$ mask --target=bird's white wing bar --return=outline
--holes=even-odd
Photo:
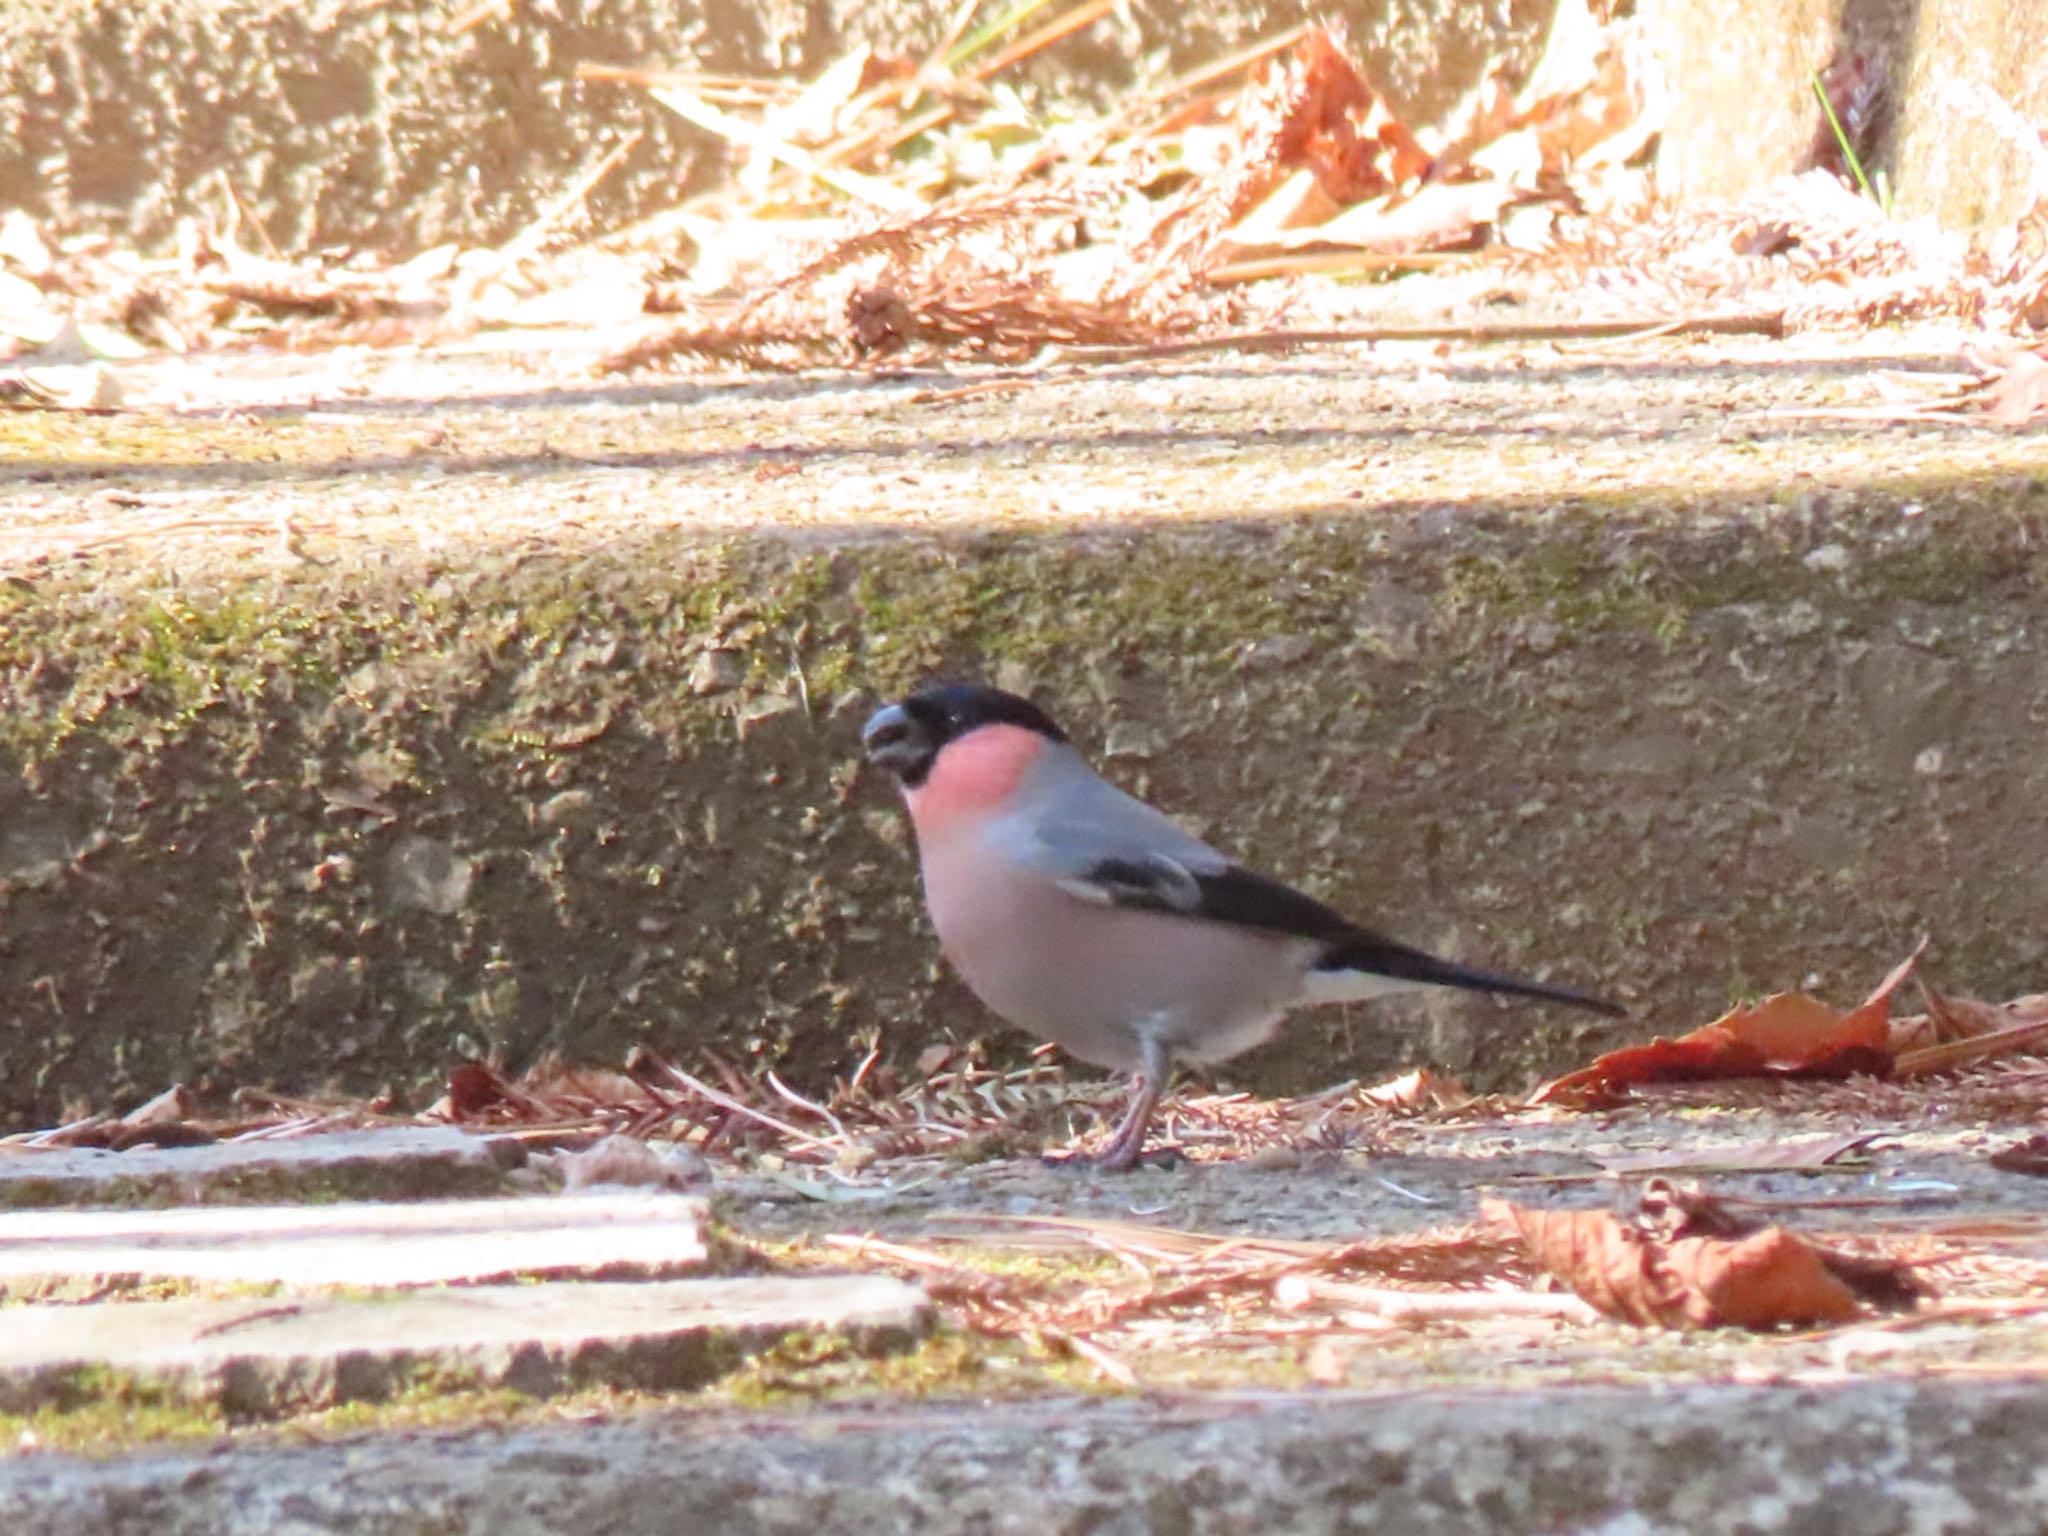
[[[1133,906],[1192,915],[1200,914],[1204,892],[1199,878],[1182,863],[1163,854],[1153,853],[1130,857],[1113,857],[1096,861],[1085,873],[1059,880],[1060,889],[1091,903],[1108,906]]]

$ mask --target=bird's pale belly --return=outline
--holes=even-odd
[[[1291,938],[1164,914],[1091,904],[1040,878],[991,869],[984,860],[968,880],[955,880],[943,857],[926,863],[929,905],[943,950],[970,989],[1001,1018],[1094,1064],[1130,1071],[1138,1066],[1143,1035],[1163,1037],[1177,1059],[1195,1061],[1225,1059],[1265,1040],[1296,995],[1305,963],[1304,944]]]

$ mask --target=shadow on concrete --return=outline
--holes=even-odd
[[[1564,444],[1595,444],[1623,439],[1646,440],[1671,436],[1669,428],[1593,423],[1577,426],[1549,423],[1519,427],[1477,423],[1464,434],[1449,426],[1393,425],[1376,421],[1353,427],[1333,424],[1259,430],[1194,432],[1154,429],[1042,434],[997,440],[969,438],[812,446],[792,443],[698,450],[640,450],[582,455],[553,450],[452,457],[438,454],[393,454],[333,459],[287,468],[276,463],[228,462],[193,464],[104,463],[87,466],[51,459],[21,461],[12,474],[21,483],[52,485],[117,480],[131,486],[157,484],[184,487],[305,484],[332,478],[416,477],[429,468],[442,475],[517,473],[530,481],[603,469],[705,475],[758,466],[913,460],[928,467],[934,459],[970,463],[977,457],[1112,451],[1129,455],[1227,446],[1255,450],[1323,443],[1339,453],[1426,437],[1437,445],[1462,434],[1475,442],[1541,440]],[[1762,443],[1810,442],[1825,437],[1869,438],[1869,421],[1760,420],[1742,425],[1747,439]],[[1981,432],[1983,428],[1960,418],[1954,425],[1913,421],[1890,430],[1909,437]]]
[[[259,405],[231,408],[224,414],[258,420],[296,418],[314,411],[326,416],[415,417],[438,410],[490,409],[516,411],[591,407],[686,406],[742,394],[772,402],[875,395],[892,404],[897,396],[934,395],[940,399],[909,403],[942,403],[946,394],[1014,380],[1055,388],[1227,381],[1264,382],[1297,378],[1312,384],[1326,382],[1333,371],[1328,351],[1318,361],[1262,360],[1255,364],[1226,359],[1162,371],[1156,363],[1108,364],[1083,371],[1040,375],[992,368],[961,372],[935,368],[869,374],[839,373],[725,379],[657,379],[468,394],[396,395],[318,400],[316,405]],[[1788,371],[1816,377],[1855,378],[1877,366],[1869,356],[1834,359],[1745,357],[1732,359],[1618,361],[1610,355],[1574,361],[1569,356],[1516,377],[1495,366],[1453,362],[1406,370],[1383,359],[1360,360],[1358,369],[1390,376],[1410,371],[1436,379],[1498,386],[1517,379],[1533,386],[1552,380],[1561,385],[1620,376],[1652,382],[1720,379]],[[1929,354],[1883,358],[1881,366],[1893,371],[1953,372],[1954,358]],[[1610,352],[1628,343],[1597,344]],[[194,419],[209,419],[217,413],[194,413]]]

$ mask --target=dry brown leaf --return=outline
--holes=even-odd
[[[1844,1322],[1861,1313],[1857,1288],[1894,1298],[1903,1290],[1897,1266],[1882,1265],[1883,1278],[1866,1273],[1876,1262],[1830,1253],[1782,1227],[1662,1238],[1605,1211],[1543,1211],[1487,1199],[1481,1207],[1487,1219],[1512,1227],[1533,1259],[1602,1314],[1635,1324],[1685,1330],[1729,1326],[1753,1329]],[[1681,1221],[1710,1219],[1687,1211]],[[1709,1204],[1712,1221],[1722,1215]]]
[[[1897,1018],[1890,1023],[1889,1045],[1895,1057],[1934,1045],[1944,1044],[1988,1034],[2015,1022],[2007,1010],[2014,1005],[1997,1005],[1966,997],[1942,995],[1926,991],[1928,1013]]]
[[[1406,1110],[1437,1107],[1452,1108],[1470,1102],[1472,1095],[1463,1083],[1452,1077],[1422,1067],[1385,1082],[1360,1090],[1360,1097],[1368,1103],[1384,1108]]]
[[[2038,1133],[2021,1141],[2007,1146],[1992,1154],[1988,1160],[1991,1166],[2002,1171],[2038,1176],[2048,1175],[2048,1133]]]
[[[1225,231],[1243,220],[1296,172],[1307,171],[1319,192],[1333,207],[1347,207],[1387,193],[1425,174],[1433,160],[1409,131],[1395,119],[1328,29],[1318,27],[1308,30],[1286,57],[1266,65],[1239,99],[1233,121],[1236,138],[1223,168],[1190,184],[1156,222],[1134,269],[1135,275],[1116,296],[1129,303],[1159,287],[1180,288],[1215,265]]]
[[[1683,1288],[1655,1266],[1640,1234],[1606,1211],[1544,1211],[1486,1198],[1481,1203],[1481,1216],[1513,1229],[1534,1261],[1602,1314],[1644,1326],[1703,1327],[1706,1321],[1687,1316]]]
[[[126,1114],[119,1123],[128,1127],[160,1127],[185,1123],[198,1118],[199,1107],[196,1095],[183,1083],[174,1083],[171,1087]]]
[[[509,1102],[509,1088],[498,1075],[481,1062],[465,1061],[451,1069],[448,1076],[446,1097],[452,1115],[458,1119],[469,1119],[481,1114],[487,1109]]]
[[[1886,1076],[1892,1068],[1889,1022],[1890,999],[1911,972],[1925,946],[1925,941],[1859,1006],[1843,1014],[1801,993],[1779,993],[1749,1007],[1739,1007],[1686,1035],[1608,1051],[1586,1067],[1549,1082],[1538,1089],[1530,1102],[1611,1103],[1631,1085],[1742,1077],[1845,1078],[1854,1075]]]
[[[1837,56],[1822,74],[1818,83],[1833,119],[1822,113],[1807,158],[1810,164],[1846,181],[1853,175],[1845,145],[1864,163],[1869,163],[1877,146],[1872,132],[1889,89],[1881,61],[1868,54],[1850,53]]]
[[[1664,1257],[1672,1273],[1706,1306],[1707,1326],[1724,1325],[1763,1330],[1781,1325],[1841,1322],[1858,1315],[1857,1299],[1806,1242],[1786,1229],[1773,1227],[1739,1240],[1684,1238],[1669,1245]]]
[[[2034,351],[2020,351],[2001,358],[2002,370],[1981,389],[1975,397],[1988,417],[1999,425],[2019,426],[2048,415],[2048,358]]]

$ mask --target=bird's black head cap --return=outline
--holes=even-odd
[[[957,682],[929,685],[874,713],[863,730],[863,746],[869,760],[895,774],[906,786],[915,787],[926,777],[938,753],[947,743],[986,725],[1003,724],[1018,726],[1060,743],[1068,739],[1047,714],[1024,697],[985,685]]]

